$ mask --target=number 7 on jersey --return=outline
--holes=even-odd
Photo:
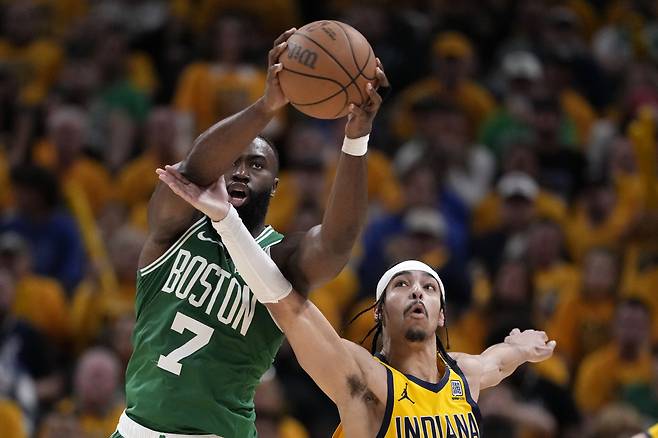
[[[171,327],[172,330],[182,334],[186,329],[192,332],[196,335],[187,342],[172,351],[167,355],[160,355],[157,366],[176,375],[180,375],[182,367],[181,360],[189,356],[208,344],[212,336],[214,329],[184,314],[177,312]]]

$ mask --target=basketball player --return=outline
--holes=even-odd
[[[253,396],[260,378],[270,366],[284,336],[264,306],[255,299],[207,218],[177,196],[164,184],[159,184],[149,202],[149,235],[140,255],[136,296],[136,323],[133,335],[134,350],[126,371],[126,410],[121,417],[114,437],[177,437],[195,435],[207,437],[246,438],[255,436]],[[229,200],[260,247],[268,253],[289,281],[303,293],[331,279],[343,269],[366,217],[366,147],[373,120],[381,103],[376,87],[388,83],[379,63],[376,82],[367,88],[369,99],[360,107],[351,107],[345,129],[346,137],[335,180],[322,223],[307,232],[284,237],[264,223],[269,202],[277,186],[278,157],[271,144],[258,135],[278,110],[288,104],[276,79],[281,67],[277,60],[286,48],[286,41],[296,29],[292,29],[279,36],[269,54],[269,68],[266,89],[262,98],[241,112],[219,122],[198,137],[186,159],[176,166],[179,172],[200,187],[212,185],[219,179],[227,181]]]
[[[201,190],[173,169],[158,170],[158,175],[176,193],[209,217],[241,274],[260,302],[265,303],[292,346],[300,364],[319,386],[337,405],[342,422],[333,437],[413,437],[434,438],[481,437],[477,400],[481,390],[496,385],[524,362],[539,362],[551,357],[556,341],[549,342],[545,332],[513,330],[503,343],[491,347],[478,356],[458,353],[447,354],[435,333],[444,324],[445,292],[438,274],[428,266],[418,261],[405,261],[389,269],[378,282],[376,292],[375,317],[378,329],[373,342],[374,351],[380,333],[382,338],[382,347],[374,357],[362,347],[339,337],[327,320],[311,302],[295,291],[253,239],[230,203],[222,180],[212,187]]]

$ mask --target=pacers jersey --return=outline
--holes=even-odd
[[[256,436],[253,397],[258,381],[271,365],[284,337],[272,319],[268,311],[255,297],[239,274],[209,219],[204,216],[188,229],[161,257],[138,271],[136,294],[136,323],[133,334],[134,350],[126,371],[126,412],[131,419],[152,430],[182,434],[213,434],[228,438]],[[269,226],[255,239],[264,250],[280,242],[284,237]]]
[[[466,379],[453,360],[447,365],[443,376],[439,382],[435,384],[424,381],[410,375],[406,375],[391,367],[380,359],[381,363],[387,368],[388,384],[388,396],[384,417],[377,438],[466,438],[481,437],[479,428],[480,414],[478,406],[472,398]],[[332,438],[346,438],[340,424]]]

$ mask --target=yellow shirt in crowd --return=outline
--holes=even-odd
[[[495,100],[488,90],[472,80],[466,80],[459,84],[455,90],[447,90],[437,77],[427,77],[404,90],[399,98],[397,116],[394,120],[394,128],[397,135],[401,138],[408,138],[412,136],[415,129],[411,112],[412,105],[422,99],[431,96],[449,100],[462,109],[470,121],[470,126],[475,127],[481,126],[484,120],[492,113],[496,106]]]
[[[584,358],[578,371],[575,383],[575,399],[580,409],[587,413],[595,412],[607,404],[618,399],[623,386],[636,383],[649,383],[652,378],[652,359],[650,350],[643,351],[637,360],[631,362],[625,361],[619,355],[618,347],[613,343],[598,350]]]
[[[52,339],[59,341],[65,340],[70,332],[68,303],[61,285],[55,279],[34,275],[26,275],[16,283],[16,296],[13,306],[13,310],[16,316],[23,318]]]
[[[39,39],[21,47],[14,46],[8,40],[0,39],[0,62],[8,63],[10,68],[16,73],[19,82],[21,102],[27,105],[34,105],[42,102],[57,78],[62,59],[62,50],[55,42],[45,39]]]
[[[573,364],[577,363],[581,358],[606,344],[610,339],[610,324],[613,318],[616,306],[614,297],[604,297],[593,299],[579,294],[562,302],[554,316],[549,320],[547,333],[550,338],[557,341],[557,349]]]
[[[196,132],[200,133],[208,128],[216,121],[240,111],[257,100],[261,95],[264,89],[266,76],[261,70],[249,65],[226,66],[208,63],[195,63],[190,65],[183,71],[174,101],[176,109],[189,113],[194,117]]]
[[[22,411],[12,400],[2,399],[0,402],[0,431],[2,431],[3,436],[14,438],[27,438],[27,434],[24,423]]]

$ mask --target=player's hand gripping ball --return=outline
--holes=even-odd
[[[307,24],[296,31],[287,41],[286,50],[280,55],[279,60],[283,66],[278,76],[282,91],[293,106],[300,111],[312,117],[323,119],[335,119],[345,116],[349,111],[349,104],[361,105],[369,99],[365,84],[376,81],[375,71],[377,66],[375,55],[370,45],[363,35],[349,25],[336,21],[323,20]]]

